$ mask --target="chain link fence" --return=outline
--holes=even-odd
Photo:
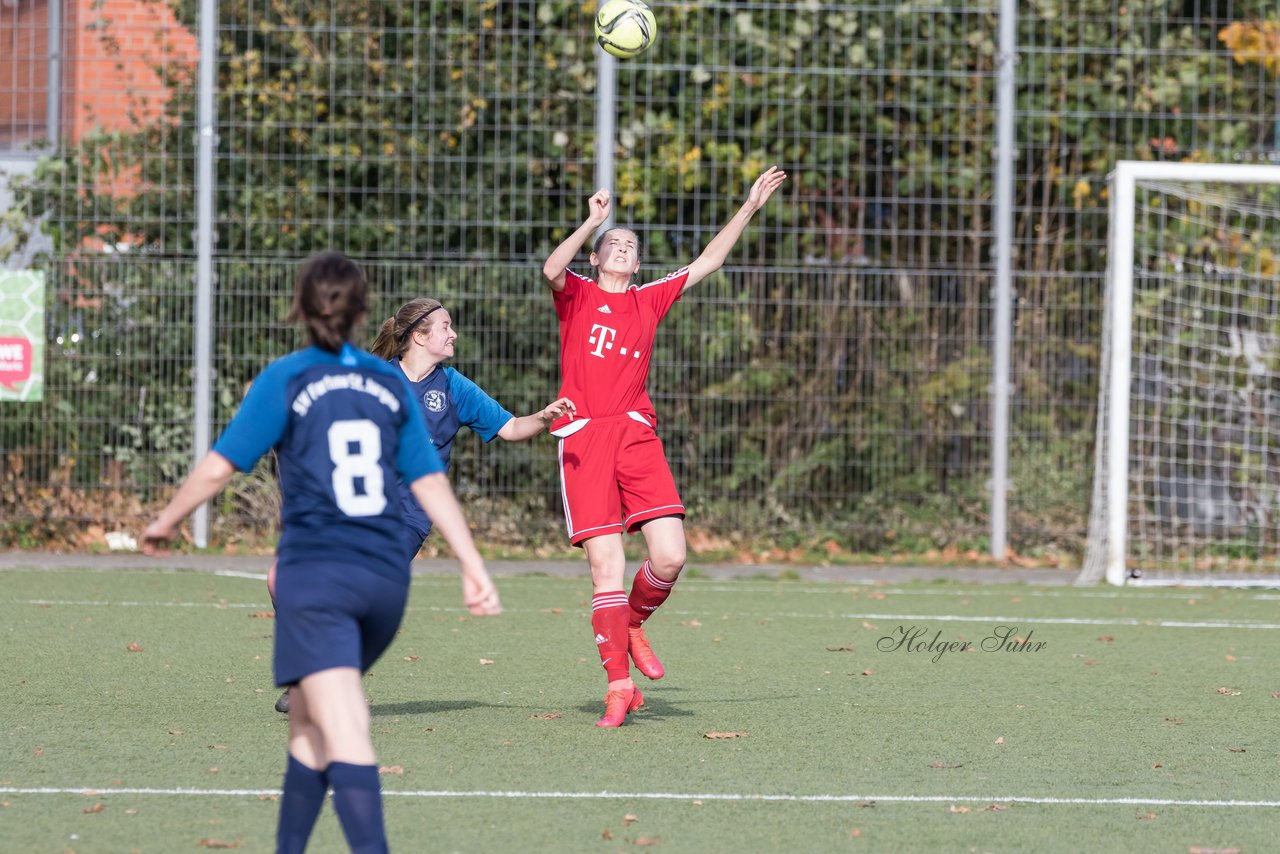
[[[640,234],[645,273],[653,278],[692,260],[741,203],[756,173],[776,162],[791,176],[715,276],[688,293],[660,330],[650,386],[697,550],[813,549],[876,554],[985,550],[990,511],[997,4],[759,2],[654,3],[660,37],[649,53],[616,65],[614,188],[618,220]],[[599,62],[590,34],[593,1],[227,0],[218,4],[214,434],[226,423],[255,372],[302,341],[283,321],[297,263],[316,250],[340,248],[364,262],[378,296],[366,337],[405,299],[428,294],[448,304],[460,334],[455,365],[517,415],[541,407],[557,393],[557,325],[539,267],[548,252],[584,219],[604,141],[596,132]],[[48,276],[48,354],[43,403],[0,403],[0,541],[95,544],[108,529],[137,527],[192,462],[196,0],[109,0],[63,15],[59,145],[10,187],[9,257],[43,236],[52,247],[24,257]],[[1018,4],[1012,421],[1009,542],[1019,554],[1071,562],[1083,545],[1088,509],[1106,235],[1105,176],[1116,159],[1274,159],[1280,80],[1277,12],[1269,0],[1212,3],[1037,0]],[[524,548],[564,543],[552,439],[487,445],[467,436],[456,445],[453,478],[482,540]],[[241,478],[212,511],[215,542],[270,536],[275,517],[268,470]],[[32,134],[7,144],[13,157],[32,157]]]

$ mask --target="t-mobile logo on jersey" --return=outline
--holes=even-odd
[[[600,324],[593,324],[588,343],[595,348],[590,351],[591,355],[601,358],[605,358],[605,351],[610,351],[614,349],[614,341],[617,335],[617,330]],[[638,349],[628,352],[627,348],[623,347],[618,349],[618,355],[625,357],[630,356],[637,359],[641,356]]]
[[[593,324],[588,343],[595,346],[590,355],[604,359],[604,350],[612,350],[617,333],[615,329],[599,324]]]

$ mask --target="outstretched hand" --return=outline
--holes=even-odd
[[[773,193],[785,180],[787,175],[775,165],[771,167],[759,176],[754,183],[749,194],[747,202],[753,210],[759,210],[767,201]]]
[[[611,208],[611,197],[608,189],[600,189],[590,197],[588,202],[589,208],[589,215],[588,222],[594,226],[600,225],[607,221]]]
[[[561,397],[545,407],[539,415],[544,422],[550,423],[565,415],[572,417],[576,414],[576,407],[572,400],[566,397]]]

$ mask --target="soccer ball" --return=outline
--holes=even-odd
[[[608,53],[619,58],[631,58],[637,56],[649,48],[656,37],[656,20],[650,8],[639,0],[608,0],[600,6],[594,21],[594,30],[598,43]]]

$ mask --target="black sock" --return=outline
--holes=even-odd
[[[353,854],[385,854],[388,850],[383,816],[379,774],[375,765],[356,765],[338,762],[329,764],[327,771],[329,782],[333,789],[334,805],[349,846]]]
[[[306,767],[293,756],[289,754],[283,783],[277,838],[277,854],[299,854],[304,851],[327,793],[328,781],[325,772]]]

